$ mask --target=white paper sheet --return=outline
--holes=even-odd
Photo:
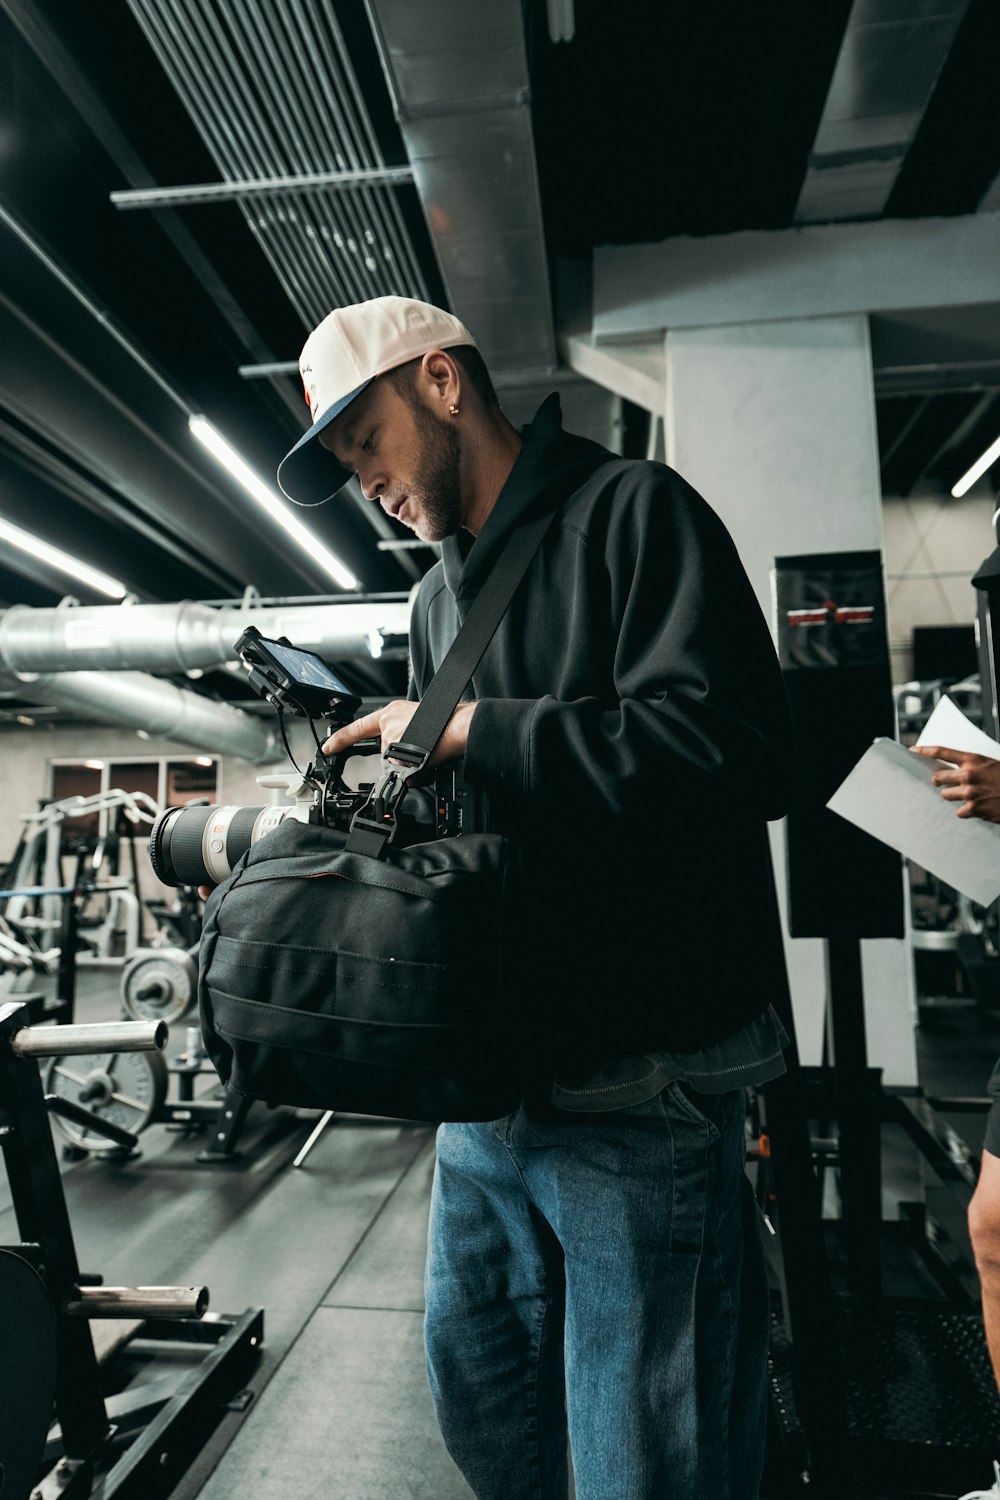
[[[918,739],[916,744],[945,747],[974,753],[1000,760],[1000,744],[974,725],[948,696],[944,694],[935,707]]]
[[[1000,896],[1000,825],[977,819],[958,819],[954,802],[945,801],[929,780],[939,763],[921,756],[891,740],[879,739],[869,748],[827,804],[830,809],[882,841],[984,907]],[[964,749],[946,738],[928,741]],[[965,716],[951,704],[953,711],[973,730]]]

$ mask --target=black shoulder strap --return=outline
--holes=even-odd
[[[520,581],[559,508],[515,530],[510,535],[498,559],[484,583],[456,637],[433,678],[408,725],[406,741],[390,745],[386,757],[401,762],[403,766],[389,766],[365,807],[355,815],[345,850],[379,857],[395,831],[395,813],[411,777],[425,766],[504,615]]]

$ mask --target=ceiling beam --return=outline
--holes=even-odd
[[[662,416],[665,406],[666,360],[663,338],[647,344],[615,345],[609,343],[597,344],[589,335],[582,333],[563,333],[558,335],[558,345],[561,356],[572,371],[657,416]]]
[[[658,244],[598,247],[594,254],[593,333],[596,340],[647,339],[655,330],[713,326],[830,315],[1000,302],[1000,212],[956,217],[826,225],[775,231],[749,231],[703,238],[677,237]],[[1000,327],[995,334],[1000,353]]]

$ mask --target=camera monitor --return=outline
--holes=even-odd
[[[362,702],[316,653],[295,647],[286,638],[268,639],[252,626],[246,629],[234,645],[234,649],[249,670],[251,687],[280,710],[293,712],[309,718],[332,718],[341,723],[348,722]]]

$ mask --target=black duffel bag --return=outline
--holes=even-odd
[[[272,1102],[426,1120],[494,1119],[514,1108],[524,1089],[524,1059],[517,1056],[526,1034],[512,1012],[511,986],[505,986],[504,917],[510,872],[508,841],[495,834],[471,834],[387,850],[382,859],[346,851],[345,833],[288,819],[249,850],[228,882],[209,898],[201,944],[199,998],[205,1046],[223,1081],[242,1093]]]
[[[519,926],[517,867],[506,839],[495,833],[472,833],[400,847],[393,842],[397,812],[411,779],[424,768],[552,518],[550,514],[513,532],[408,726],[406,742],[389,747],[390,767],[347,833],[288,818],[251,848],[207,903],[200,951],[199,1003],[205,1047],[223,1082],[243,1094],[273,1103],[428,1120],[489,1120],[511,1111],[525,1092],[531,1069],[531,1002],[524,963],[511,972]]]

